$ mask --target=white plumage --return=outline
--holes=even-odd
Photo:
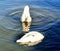
[[[29,6],[27,4],[24,8],[24,11],[23,12],[21,21],[24,22],[24,21],[29,22],[31,22],[32,18],[31,20],[29,9]]]
[[[16,41],[18,43],[24,45],[32,46],[37,44],[41,42],[42,42],[43,38],[44,40],[44,35],[36,31],[32,31],[30,32],[25,34],[23,37]]]

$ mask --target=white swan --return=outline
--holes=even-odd
[[[24,8],[24,9],[21,20],[23,29],[24,32],[28,32],[31,24],[32,18],[30,17],[29,6],[27,4]]]
[[[16,41],[18,43],[24,45],[32,46],[37,44],[41,42],[42,42],[43,38],[44,40],[44,35],[36,31],[32,31],[28,33],[27,33],[21,38]]]

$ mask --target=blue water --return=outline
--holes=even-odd
[[[0,0],[0,51],[60,51],[60,0]],[[32,18],[32,23],[30,29],[30,31],[38,31],[44,35],[45,37],[43,41],[43,42],[40,43],[35,46],[31,47],[23,46],[18,45],[15,41],[23,35],[22,27],[21,24],[21,20],[20,20],[22,15],[23,9],[25,5],[29,5],[30,9],[30,13]]]

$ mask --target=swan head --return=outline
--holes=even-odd
[[[24,12],[29,12],[29,6],[27,4],[24,8]]]

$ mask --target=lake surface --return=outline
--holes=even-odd
[[[0,0],[0,51],[60,51],[60,0]],[[16,43],[16,40],[20,38],[20,37],[24,35],[23,31],[22,30],[21,21],[21,17],[23,12],[23,8],[27,5],[29,5],[30,9],[30,13],[32,18],[32,23],[30,29],[30,31],[38,31],[44,35],[45,37],[43,41],[43,42],[40,43],[35,46],[31,47],[19,45]]]

